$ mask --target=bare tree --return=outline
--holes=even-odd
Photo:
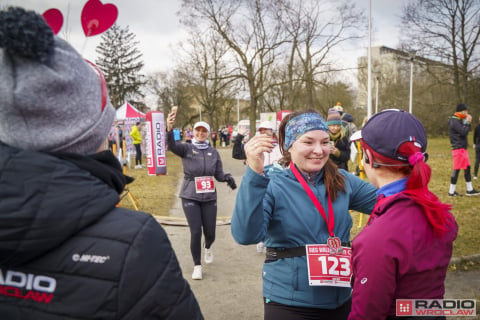
[[[363,36],[363,28],[365,19],[363,13],[350,2],[303,0],[284,0],[282,7],[285,12],[284,25],[290,36],[292,47],[288,64],[288,73],[293,81],[294,65],[297,57],[303,70],[300,80],[305,87],[306,107],[312,109],[318,104],[314,99],[316,89],[325,84],[318,80],[324,78],[318,76],[324,73],[336,71],[340,71],[339,67],[332,64],[329,58],[334,48],[347,41],[352,41]]]
[[[404,34],[403,47],[419,50],[423,56],[443,62],[452,66],[452,75],[457,101],[468,102],[478,88],[473,87],[472,82],[480,67],[480,56],[478,51],[480,31],[480,0],[411,0],[404,8],[402,15],[402,30]]]
[[[192,90],[186,79],[185,81],[186,76],[179,70],[175,70],[169,73],[157,73],[149,76],[146,86],[149,93],[156,97],[157,101],[157,111],[162,111],[167,114],[173,106],[179,106],[176,119],[176,123],[183,128],[192,124],[198,120],[198,114],[191,106],[194,99]]]
[[[231,74],[239,79],[243,79],[247,85],[250,95],[250,121],[252,133],[256,131],[256,122],[259,99],[272,87],[266,76],[272,67],[278,52],[278,48],[286,41],[283,34],[280,20],[277,15],[278,11],[275,7],[276,2],[256,0],[240,0],[236,1],[226,0],[183,0],[181,13],[183,18],[182,22],[186,25],[195,25],[203,23],[220,35],[231,50],[237,63],[235,71]]]
[[[180,45],[187,54],[187,58],[181,64],[181,68],[186,76],[185,78],[193,89],[193,93],[196,101],[206,113],[212,128],[217,128],[220,120],[224,124],[232,123],[229,120],[231,111],[233,107],[232,102],[235,92],[235,85],[236,77],[229,75],[232,71],[227,68],[226,63],[226,58],[229,48],[224,41],[222,37],[210,30],[201,31],[198,29],[191,29],[189,38],[186,44]],[[218,114],[222,114],[226,117],[219,119]]]

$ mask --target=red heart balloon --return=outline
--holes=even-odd
[[[63,24],[63,16],[60,10],[52,8],[44,12],[42,16],[50,27],[51,27],[55,35],[59,32]]]
[[[81,16],[81,21],[84,33],[87,37],[96,35],[102,33],[110,28],[114,24],[116,20],[118,15],[118,11],[116,6],[112,4],[104,4],[99,0],[89,0],[85,5],[82,11]]]

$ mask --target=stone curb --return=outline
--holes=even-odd
[[[164,225],[177,226],[188,226],[188,224],[185,218],[184,217],[168,216],[164,216],[160,217],[156,216],[154,217],[160,224]],[[217,218],[216,225],[218,226],[225,225],[229,225],[231,222],[231,217],[224,217],[218,216]]]
[[[474,254],[469,256],[453,257],[451,259],[449,265],[460,264],[460,263],[469,261],[476,262],[480,262],[480,254]]]

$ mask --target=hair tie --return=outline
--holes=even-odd
[[[419,152],[417,152],[413,154],[408,158],[409,163],[413,166],[417,164],[419,161],[423,161],[424,159],[424,157],[423,153]]]

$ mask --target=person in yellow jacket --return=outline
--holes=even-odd
[[[142,137],[141,133],[142,123],[138,121],[134,127],[133,125],[130,135],[132,139],[136,152],[135,161],[135,169],[143,168],[142,167],[142,153],[141,149]]]

